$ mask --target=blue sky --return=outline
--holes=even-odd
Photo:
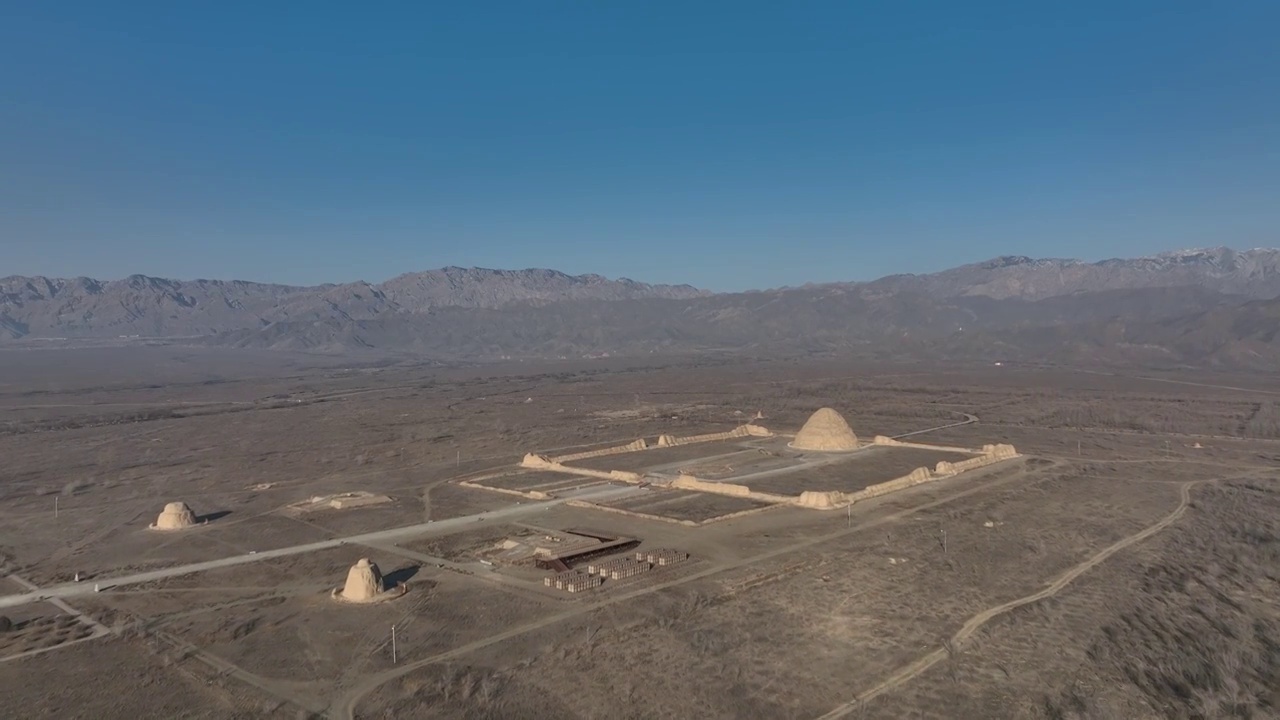
[[[909,2],[631,2],[323,3],[10,3],[0,20],[0,274],[211,277],[302,283],[370,279],[441,266],[543,267],[729,290],[930,271],[1003,254],[1099,258],[1222,244],[1240,248],[1277,245],[1280,199],[1280,2]]]

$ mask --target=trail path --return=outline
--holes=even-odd
[[[963,415],[966,419],[964,420],[938,426],[901,434],[893,437],[893,439],[900,439],[933,432],[939,430],[967,425],[979,422],[979,418],[975,415],[969,413],[957,412],[955,414]]]
[[[1090,370],[1075,368],[1074,371],[1083,374],[1134,379],[1188,386],[1227,390],[1257,394],[1280,395],[1280,391],[1189,381],[1143,375],[1136,375],[1120,373]]]
[[[105,589],[198,573],[210,570],[246,564],[333,548],[345,545],[373,543],[456,531],[478,521],[511,518],[538,512],[574,499],[601,499],[636,493],[637,488],[607,486],[602,489],[593,489],[547,501],[517,505],[467,516],[354,535],[306,544],[232,556],[220,559],[114,577],[94,578],[93,582],[70,583],[42,588],[25,593],[0,596],[0,608],[56,599],[92,595],[95,587]]]
[[[1172,512],[1154,524],[1109,546],[1066,572],[1045,588],[1037,592],[988,609],[973,616],[951,638],[950,645],[954,651],[987,622],[1000,615],[1016,608],[1054,596],[1077,578],[1109,558],[1116,553],[1161,531],[1176,521],[1186,512],[1190,499],[1190,490],[1198,481],[1181,483],[1180,490],[1180,503]],[[899,670],[883,681],[822,716],[817,720],[831,720],[844,717],[855,711],[863,704],[908,682],[948,657],[949,651],[944,647],[931,652]]]
[[[80,643],[90,641],[109,634],[110,630],[88,615],[56,598],[52,598],[47,601],[60,610],[74,617],[92,630],[91,634],[82,638],[45,648],[41,648],[1,658],[0,663],[12,661],[68,647]],[[38,587],[16,574],[9,574],[8,579],[32,591],[38,590]]]
[[[434,655],[400,665],[367,678],[349,691],[329,709],[327,717],[354,720],[356,704],[385,684],[423,667],[452,659],[609,606],[679,586],[735,569],[826,543],[845,536],[865,531],[963,498],[1035,476],[1057,467],[1057,464],[1040,469],[1018,473],[970,487],[934,500],[887,514],[826,534],[810,538],[756,555],[712,566],[662,583],[615,595],[554,614]]]

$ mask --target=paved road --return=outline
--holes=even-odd
[[[522,504],[499,510],[446,520],[424,523],[284,548],[275,549],[112,578],[96,578],[94,582],[71,583],[0,597],[0,608],[11,607],[32,602],[89,595],[93,594],[95,583],[102,589],[163,579],[338,547],[348,544],[370,544],[456,530],[479,520],[501,519],[537,512],[572,499],[604,499],[645,491],[634,487],[610,487],[568,494],[549,501]],[[966,420],[899,436],[904,437],[977,422],[977,416],[965,414]]]
[[[543,511],[572,499],[599,500],[646,491],[632,486],[620,487],[608,486],[569,494],[549,501],[525,503],[498,510],[450,519],[412,525],[300,545],[257,552],[111,578],[95,578],[93,582],[70,583],[42,588],[36,591],[0,597],[0,608],[16,606],[32,602],[91,595],[95,584],[104,590],[124,585],[141,583],[306,553],[353,544],[368,544],[454,531],[479,521],[504,519]]]
[[[93,629],[95,634],[91,637],[98,637],[110,631],[91,617],[72,607],[59,598],[51,597],[48,602],[64,612],[75,617]],[[11,574],[7,577],[12,581],[34,592],[40,590],[36,585],[15,574]]]
[[[715,565],[660,583],[613,595],[550,615],[546,615],[530,622],[434,655],[403,663],[362,680],[329,708],[326,716],[340,720],[354,720],[356,704],[385,684],[425,666],[457,658],[480,649],[504,642],[554,624],[627,601],[706,578],[731,570],[828,543],[836,539],[884,525],[974,494],[989,492],[996,488],[1056,469],[1055,464],[1035,470],[1013,474],[969,487],[922,504],[875,517],[827,534],[812,537],[758,554]]]
[[[92,633],[82,638],[61,643],[50,647],[40,648],[0,658],[0,663],[14,661],[88,641],[110,634],[110,630],[92,618],[57,598],[50,598],[48,602],[92,629]],[[7,577],[12,581],[33,591],[39,588],[18,575],[11,574]]]

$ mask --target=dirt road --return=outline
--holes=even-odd
[[[926,510],[935,508],[973,494],[987,491],[1053,469],[1055,465],[1009,476],[974,486],[919,505],[888,514],[830,533],[814,537],[760,554],[735,561],[716,565],[672,580],[576,607],[426,658],[403,664],[365,679],[353,688],[327,712],[327,717],[345,720],[354,720],[356,704],[385,684],[423,667],[458,657],[599,609],[719,574],[731,570],[830,542],[835,539],[887,524]]]
[[[13,661],[64,648],[83,642],[91,641],[109,634],[110,630],[86,614],[56,598],[52,598],[48,602],[60,610],[76,618],[77,621],[92,629],[92,633],[85,637],[49,647],[37,649],[0,658],[0,663]],[[39,590],[36,586],[18,575],[9,574],[8,579],[33,591]]]
[[[892,437],[899,440],[905,438],[933,432],[939,430],[967,425],[979,422],[979,418],[975,415],[968,413],[957,412],[953,414],[963,415],[965,420],[951,423],[929,428],[906,433]]]
[[[993,618],[1016,608],[1054,596],[1077,578],[1118,552],[1159,532],[1178,520],[1185,513],[1190,500],[1190,490],[1197,482],[1187,482],[1180,485],[1180,503],[1169,515],[1152,525],[1111,545],[1070,569],[1041,591],[1010,601],[983,611],[969,619],[951,638],[952,651],[957,649],[982,626]],[[863,704],[906,683],[948,657],[949,651],[944,647],[931,652],[899,670],[883,681],[822,716],[817,720],[831,720],[844,717],[854,712]]]
[[[637,488],[608,486],[541,502],[527,503],[468,516],[413,525],[288,547],[269,550],[110,578],[95,578],[93,582],[68,583],[19,594],[0,596],[0,608],[16,606],[32,602],[91,595],[95,592],[95,586],[103,590],[124,585],[141,583],[317,551],[352,544],[368,544],[456,531],[478,521],[505,519],[539,512],[573,499],[604,499],[638,492]]]

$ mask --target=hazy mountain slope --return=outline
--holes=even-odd
[[[913,291],[939,298],[974,296],[1034,300],[1075,293],[1158,287],[1192,286],[1223,293],[1262,299],[1280,296],[1280,250],[1258,249],[1237,252],[1227,248],[1183,250],[1143,258],[1106,260],[1094,263],[1063,259],[1035,259],[1018,256],[1001,257],[932,274],[888,276],[869,284],[885,292]]]
[[[1221,364],[1249,364],[1276,368],[1276,357],[1280,355],[1280,299],[1254,301],[1232,307],[1218,307],[1199,313],[1138,327],[1130,336],[1138,342],[1167,344],[1184,356],[1205,358]]]
[[[351,347],[406,349],[447,357],[572,356],[602,352],[631,354],[673,350],[744,349],[802,352],[847,346],[901,332],[929,336],[947,333],[969,317],[963,310],[909,294],[869,300],[850,290],[826,288],[717,295],[689,300],[642,300],[613,303],[571,301],[545,306],[509,306],[503,309],[443,308],[415,315],[402,314],[366,321],[287,322],[225,334],[210,341],[245,347],[325,349]]]
[[[397,277],[379,286],[363,282],[312,287],[296,287],[246,282],[209,280],[179,281],[136,275],[122,280],[105,282],[86,278],[62,279],[16,276],[0,279],[0,337],[111,337],[128,334],[155,337],[183,337],[262,327],[274,322],[314,322],[328,319],[366,320],[392,313],[416,313],[443,306],[496,308],[519,303],[541,304],[570,299],[609,301],[643,298],[690,298],[706,294],[689,286],[648,285],[629,280],[609,280],[596,275],[572,276],[549,270],[500,271],[479,269],[447,268]]]
[[[1280,362],[1280,310],[1277,250],[1173,252],[1153,258],[1085,263],[1076,261],[1005,258],[925,276],[895,276],[868,283],[845,283],[766,291],[711,295],[687,286],[655,286],[588,275],[574,277],[550,270],[505,271],[452,268],[400,276],[377,286],[364,282],[306,288],[241,282],[165,280],[140,276],[109,282],[12,277],[0,280],[0,341],[32,337],[109,338],[121,335],[184,338],[183,342],[225,346],[336,352],[370,349],[409,352],[456,359],[723,350],[780,354],[854,349],[882,357],[911,356],[1030,360],[1059,362],[1220,363],[1262,367]]]
[[[1027,346],[1027,352],[1048,351],[1061,340],[1052,331],[1085,323],[1106,323],[1120,316],[1136,323],[1167,321],[1209,307],[1234,307],[1243,300],[1197,289],[1161,288],[1075,295],[1034,302],[977,297],[937,300],[913,293],[882,294],[860,287],[830,286],[710,296],[688,300],[647,300],[615,303],[567,302],[549,306],[512,306],[499,310],[443,308],[416,315],[398,314],[370,320],[275,323],[259,329],[236,331],[209,339],[213,343],[244,347],[325,350],[368,348],[415,351],[441,357],[490,358],[509,356],[575,357],[595,353],[634,354],[667,351],[732,350],[784,354],[855,348],[884,355],[944,345],[968,356],[1000,356],[1001,335],[1042,340]]]
[[[1248,301],[1248,297],[1225,294],[1197,287],[1177,286],[1111,290],[1055,296],[1039,300],[1009,299],[1000,300],[980,295],[950,298],[949,302],[958,303],[969,309],[980,322],[973,323],[974,327],[1014,328],[1032,326],[1069,326],[1098,319],[1125,318],[1135,321],[1145,321],[1175,318],[1217,307],[1233,307]]]
[[[123,280],[103,282],[86,278],[64,279],[13,277],[0,279],[0,317],[22,325],[27,333],[40,337],[88,337],[127,334],[171,336],[208,334],[232,327],[254,324],[266,313],[287,313],[289,308],[301,309],[308,294],[300,288],[239,282],[207,281],[182,282],[136,275]]]
[[[1096,362],[1148,365],[1180,365],[1242,367],[1271,370],[1280,364],[1280,299],[1245,301],[1225,296],[1208,307],[1190,311],[1172,306],[1146,317],[1127,312],[1093,317],[1081,316],[1072,321],[989,328],[954,335],[934,345],[933,352],[956,357],[1084,364]]]
[[[389,301],[408,311],[418,312],[434,307],[451,306],[485,308],[498,308],[517,303],[541,304],[570,300],[612,301],[651,298],[690,298],[708,294],[689,285],[671,286],[646,284],[627,279],[612,280],[593,274],[571,276],[554,270],[532,269],[517,271],[448,267],[438,270],[400,275],[378,286]]]

